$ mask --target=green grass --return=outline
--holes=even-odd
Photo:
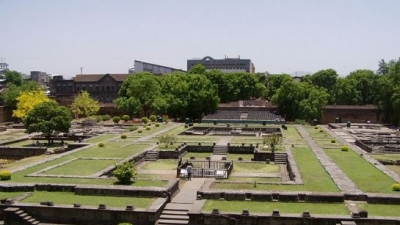
[[[24,192],[0,192],[0,199],[10,198],[14,198],[20,196],[24,194]]]
[[[197,159],[200,159],[205,160],[207,156],[208,157],[209,157],[213,154],[211,152],[209,153],[199,153],[189,152],[185,154],[183,158],[186,159],[190,159],[191,156],[194,156],[196,160]]]
[[[256,181],[258,183],[262,183],[277,182],[281,182],[282,180],[281,178],[277,177],[235,177],[231,176],[227,179],[230,181],[245,182],[251,182],[253,185],[254,187],[254,181]]]
[[[100,147],[96,146],[78,152],[70,155],[68,156],[79,157],[92,157],[113,158],[125,158],[127,157],[135,154],[142,151],[150,146],[151,145],[142,145],[138,144],[126,146],[122,148],[120,147],[127,144],[123,142],[107,142],[104,147]]]
[[[178,160],[156,160],[158,161],[154,161],[148,162],[144,167],[143,165],[142,169],[149,170],[176,170],[176,169],[178,165]]]
[[[105,169],[110,166],[117,163],[116,160],[94,160],[76,159],[78,160],[73,161],[45,172],[43,173],[45,174],[60,175],[72,175],[89,176],[95,174],[95,173]]]
[[[85,140],[85,142],[92,143],[96,143],[105,142],[107,140],[118,137],[118,135],[114,134],[104,134],[87,140]]]
[[[400,176],[400,166],[398,165],[389,165],[385,166],[387,167],[394,172]]]
[[[202,209],[203,212],[210,212],[216,208],[223,212],[242,212],[243,209],[249,210],[250,214],[255,213],[272,213],[273,209],[278,209],[282,213],[300,214],[307,210],[310,211],[311,215],[316,214],[346,215],[350,214],[344,204],[338,203],[331,203],[327,204],[319,203],[293,203],[271,202],[242,201],[233,201],[211,200],[207,200],[204,205]]]
[[[400,207],[400,205],[395,205],[375,204],[364,204],[360,203],[356,205],[358,206],[360,210],[364,210],[368,211],[368,215],[371,216],[384,216],[395,217],[399,217]]]
[[[249,136],[243,137],[239,136],[235,136],[231,141],[230,143],[233,144],[240,144],[245,143],[247,145],[251,144],[256,145],[258,142],[258,144],[262,144],[263,140],[263,138],[257,137],[247,137]]]
[[[251,161],[251,159],[255,156],[252,154],[233,154],[229,153],[227,156],[227,160],[238,160],[239,156],[240,157],[244,160],[247,161]]]
[[[353,151],[343,152],[338,149],[330,149],[325,151],[334,161],[361,190],[365,192],[380,193],[392,193],[391,187],[395,182],[395,181],[376,168],[376,167],[368,162],[362,157]]]
[[[108,207],[125,207],[130,204],[138,208],[142,208],[146,209],[154,202],[155,198],[143,198],[123,197],[101,196],[77,195],[72,192],[53,192],[39,191],[35,191],[31,196],[21,201],[23,202],[32,203],[39,203],[43,201],[53,201],[55,205],[60,204],[66,204],[71,205],[75,203],[79,203],[85,206],[97,206],[100,204],[104,204]]]
[[[400,160],[400,154],[378,154],[380,155],[376,154],[371,154],[370,156],[377,160],[381,160],[379,159],[386,160],[392,160],[397,161],[395,160]]]
[[[246,172],[265,173],[279,173],[280,171],[280,167],[279,165],[275,165],[263,163],[262,162],[258,163],[257,162],[245,163],[236,162],[234,163],[233,172]]]

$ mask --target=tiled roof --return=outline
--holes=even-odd
[[[96,82],[103,78],[104,76],[108,75],[115,79],[117,81],[124,81],[127,77],[131,75],[132,74],[78,74],[80,75],[76,75],[74,79],[75,82]]]

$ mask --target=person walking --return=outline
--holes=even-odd
[[[190,182],[192,174],[192,169],[193,169],[191,164],[188,164],[188,166],[186,168],[188,175],[188,179]]]

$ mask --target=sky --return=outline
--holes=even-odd
[[[9,68],[27,74],[35,70],[72,77],[80,73],[81,67],[84,74],[127,73],[137,60],[186,70],[187,59],[200,58],[207,56],[220,59],[226,56],[251,59],[256,68],[256,72],[283,73],[294,73],[298,71],[315,72],[323,69],[334,68],[342,77],[358,69],[370,69],[376,71],[380,59],[390,60],[400,58],[400,29],[398,29],[400,20],[400,0],[394,0],[273,0],[243,0],[239,1],[225,0],[70,0],[0,0],[0,60],[9,64]]]

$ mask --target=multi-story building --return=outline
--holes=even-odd
[[[70,104],[78,93],[82,91],[86,91],[95,99],[102,103],[111,103],[118,96],[118,92],[123,82],[130,74],[85,74],[87,75],[80,74],[82,75],[77,75],[72,79],[64,80],[62,76],[54,76],[50,83],[51,83],[50,87],[51,95],[55,97],[61,104],[66,105]]]
[[[175,71],[180,71],[185,72],[183,70],[165,66],[149,63],[136,60],[134,62],[134,68],[129,69],[129,72],[130,74],[142,72],[148,72],[152,73],[156,75],[160,75],[167,74],[171,73]]]
[[[188,71],[194,66],[198,64],[205,66],[206,70],[219,70],[223,72],[229,73],[240,72],[244,72],[255,73],[255,69],[254,65],[251,61],[250,59],[241,59],[240,57],[236,58],[230,58],[226,57],[223,59],[215,59],[209,56],[207,56],[202,59],[193,59],[187,60],[187,69]]]
[[[30,75],[31,79],[31,80],[36,82],[40,85],[44,86],[45,87],[49,86],[50,76],[50,75],[45,72],[39,71],[31,71]]]

